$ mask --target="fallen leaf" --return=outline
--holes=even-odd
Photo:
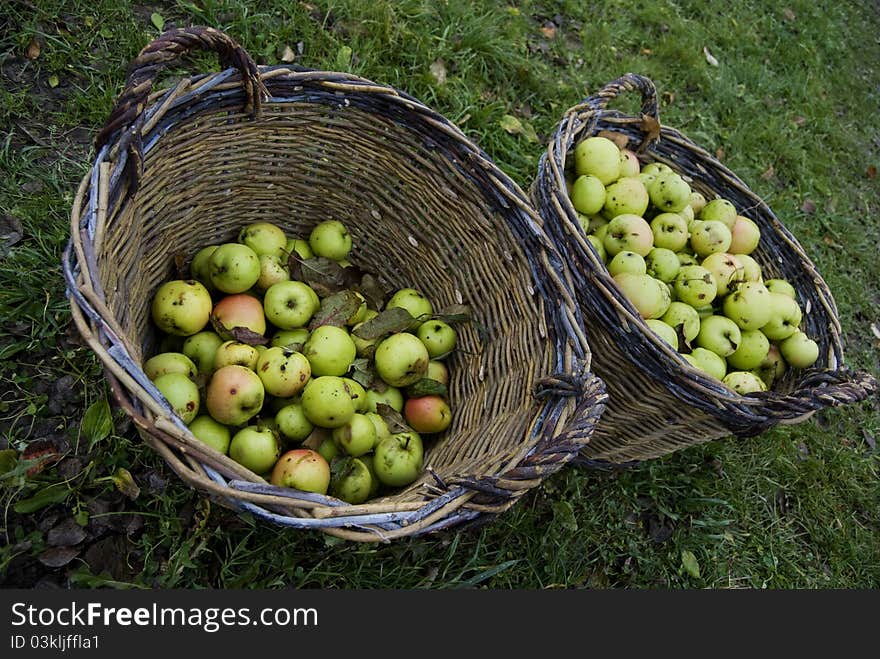
[[[165,26],[165,21],[162,15],[155,12],[151,14],[150,19],[151,22],[156,29],[161,32]]]
[[[21,455],[21,459],[33,464],[26,471],[28,477],[33,477],[61,459],[61,455],[56,447],[48,441],[39,440],[30,443]]]
[[[53,74],[54,75],[50,75],[47,81],[50,88],[55,88],[59,85],[60,81],[58,76]]]
[[[646,134],[645,139],[646,142],[650,142],[659,139],[661,132],[661,127],[659,121],[652,115],[642,114],[640,128]]]
[[[362,302],[355,292],[350,290],[344,290],[322,298],[319,310],[312,317],[308,327],[310,332],[320,327],[326,325],[339,327],[343,327],[348,323],[350,318],[356,314]]]
[[[429,67],[430,72],[437,83],[441,85],[445,84],[447,77],[447,72],[443,58],[437,58]]]
[[[863,437],[868,444],[872,451],[876,450],[876,441],[873,435],[867,430],[863,428],[862,434],[863,432]]]
[[[615,143],[620,149],[628,148],[628,137],[624,134],[616,131],[602,130],[595,135],[598,137],[603,137],[608,139]]]
[[[285,45],[283,52],[280,58],[281,62],[289,63],[294,61],[296,56],[294,52],[289,45]]]
[[[649,48],[642,48],[640,52],[643,55],[649,56],[653,54],[653,51]]]
[[[557,31],[556,25],[551,22],[546,22],[540,29],[542,35],[546,38],[551,39],[555,38]]]
[[[803,213],[811,215],[815,213],[817,208],[815,203],[808,199],[803,202],[800,208]]]
[[[880,327],[875,323],[871,323],[870,327],[871,331],[875,337],[879,340],[880,340]]]
[[[448,393],[446,385],[439,381],[428,378],[422,378],[412,385],[408,386],[406,389],[407,396],[416,398],[431,395],[446,397]]]
[[[519,134],[523,132],[523,126],[521,121],[513,115],[505,114],[499,121],[500,126],[507,132],[511,134]]]
[[[81,436],[87,440],[90,450],[94,444],[103,440],[110,435],[113,430],[113,423],[111,411],[109,404],[106,398],[102,397],[90,405],[86,410],[83,416],[80,426],[80,430]]]
[[[354,335],[366,341],[377,340],[388,334],[407,330],[416,325],[421,324],[407,310],[401,307],[392,307],[381,312],[352,331]]]
[[[41,46],[39,42],[36,38],[32,38],[28,44],[25,54],[28,59],[33,60],[37,59],[41,53]]]
[[[75,519],[71,517],[64,520],[49,530],[47,534],[47,543],[52,546],[63,546],[65,547],[77,545],[85,539],[87,533]]]
[[[790,8],[787,7],[783,9],[783,15],[786,19],[790,21],[794,21],[796,19],[796,15],[794,11]]]
[[[389,405],[382,403],[377,403],[376,407],[376,411],[385,422],[391,434],[412,431],[402,415]]]
[[[671,105],[675,102],[676,96],[674,92],[670,91],[665,91],[662,93],[662,97],[664,105]]]
[[[681,552],[681,558],[682,566],[689,575],[695,578],[700,578],[700,569],[699,564],[694,554],[687,550]]]
[[[877,167],[872,165],[868,166],[866,170],[866,174],[867,178],[871,179],[875,179],[877,174]]]
[[[20,220],[14,216],[6,214],[0,217],[0,259],[4,258],[9,252],[11,247],[20,242],[23,237],[23,228]]]
[[[715,156],[719,161],[723,160],[726,154],[724,149],[722,148],[724,147],[718,147],[715,152]]]
[[[73,547],[49,547],[42,552],[37,558],[40,563],[50,568],[56,568],[65,566],[78,556],[80,550]]]
[[[805,117],[801,116],[798,116],[794,117],[793,122],[796,126],[801,127],[805,125],[807,121]]]
[[[139,496],[140,490],[133,477],[127,469],[120,467],[116,471],[111,478],[118,490],[131,499],[135,499]]]
[[[707,62],[711,65],[717,67],[719,64],[718,60],[712,55],[706,46],[703,47],[703,52],[705,56]]]
[[[769,180],[775,176],[775,169],[772,164],[761,174],[761,178],[765,180]]]

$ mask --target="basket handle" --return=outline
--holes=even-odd
[[[594,116],[600,111],[605,110],[611,101],[626,92],[636,92],[640,94],[642,102],[641,111],[642,127],[646,135],[638,150],[643,150],[647,145],[659,139],[660,133],[659,108],[656,87],[651,79],[636,73],[626,73],[605,85],[594,94],[584,100],[581,105],[591,109]]]
[[[167,30],[140,51],[139,55],[130,63],[126,86],[119,96],[107,122],[94,141],[99,151],[119,129],[126,129],[133,134],[129,146],[129,156],[133,157],[136,166],[129,172],[139,177],[143,157],[140,130],[144,121],[144,114],[153,85],[161,71],[194,50],[208,50],[217,53],[222,68],[234,67],[240,72],[242,86],[246,96],[245,111],[259,117],[263,96],[267,91],[261,79],[257,65],[247,52],[229,36],[214,28],[202,25]]]

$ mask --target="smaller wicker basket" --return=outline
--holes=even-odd
[[[584,449],[577,462],[611,465],[655,458],[686,447],[732,435],[740,437],[755,436],[777,425],[802,422],[819,409],[864,401],[877,389],[874,377],[845,367],[841,325],[832,293],[795,237],[787,230],[764,201],[713,156],[678,131],[659,123],[656,88],[649,78],[627,73],[564,113],[542,158],[530,193],[552,239],[571,264],[577,296],[594,357],[594,369],[606,383],[610,400],[592,440]],[[739,211],[757,222],[762,236],[754,257],[767,277],[787,278],[795,288],[804,314],[802,328],[820,344],[820,357],[814,367],[804,370],[791,369],[768,391],[743,397],[693,367],[649,329],[630,302],[625,298],[583,232],[567,193],[565,174],[568,160],[579,141],[607,130],[624,136],[642,162],[663,162],[682,175],[708,199],[723,197],[732,201]],[[607,107],[608,103],[626,91],[641,94],[641,114],[635,117]]]
[[[140,435],[184,481],[225,505],[291,528],[315,530],[354,541],[387,541],[490,520],[575,457],[587,443],[606,403],[603,382],[590,372],[590,354],[565,266],[525,193],[447,119],[401,91],[348,74],[286,67],[258,67],[238,44],[214,28],[194,27],[164,33],[132,62],[126,86],[97,142],[97,157],[77,192],[71,214],[71,237],[63,261],[74,322],[103,365],[112,396],[134,421]],[[474,321],[461,326],[449,389],[455,418],[448,431],[426,441],[425,475],[409,487],[360,505],[273,485],[195,439],[142,371],[142,360],[156,349],[158,336],[149,316],[149,300],[159,284],[175,272],[175,256],[183,255],[185,264],[201,246],[232,240],[244,224],[262,219],[277,223],[291,235],[303,235],[328,217],[343,220],[354,236],[353,264],[377,275],[387,291],[411,285],[426,292],[438,307],[469,304]],[[151,92],[160,70],[197,48],[217,52],[224,71],[182,79],[171,89]]]

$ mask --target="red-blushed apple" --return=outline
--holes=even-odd
[[[751,254],[758,246],[760,239],[760,230],[756,223],[751,219],[741,215],[737,215],[731,231],[732,238],[729,251],[734,254]]]
[[[303,448],[288,450],[279,457],[272,471],[270,481],[273,485],[292,488],[303,491],[321,494],[327,494],[331,478],[331,472],[328,462],[315,450]]]
[[[208,413],[218,422],[232,426],[243,425],[261,410],[265,397],[265,389],[258,375],[252,370],[240,365],[230,365],[216,370],[207,384],[205,400]]]
[[[192,335],[202,330],[209,321],[213,302],[210,293],[202,283],[196,280],[171,280],[160,285],[153,297],[151,304],[151,317],[158,328],[167,334],[184,337]]]
[[[212,283],[220,291],[227,294],[236,294],[245,292],[254,286],[260,277],[260,266],[259,257],[249,246],[239,243],[225,243],[218,246],[210,256],[209,265],[209,270]]]
[[[373,451],[373,466],[377,477],[382,484],[392,487],[401,487],[411,484],[420,477],[423,468],[424,450],[422,439],[416,431],[395,433],[379,442]]]
[[[637,177],[641,169],[641,164],[636,153],[629,149],[625,148],[620,148],[620,177]]]
[[[452,415],[449,404],[443,397],[436,395],[427,395],[414,398],[408,398],[404,405],[404,417],[410,427],[417,432],[426,434],[441,432],[450,426]]]
[[[162,352],[151,357],[144,362],[143,369],[144,372],[150,380],[155,380],[156,378],[169,373],[180,373],[185,375],[194,380],[198,375],[199,371],[195,363],[187,356],[183,353],[179,352]]]
[[[312,373],[317,376],[342,376],[349,370],[356,357],[356,346],[347,330],[341,327],[330,325],[323,325],[312,330],[308,339],[304,345],[302,352],[310,364]]]
[[[430,358],[428,351],[424,344],[417,336],[404,332],[399,332],[389,336],[377,344],[374,356],[374,365],[377,373],[384,382],[394,387],[403,387],[414,383],[425,376]]]
[[[317,376],[308,381],[302,393],[301,400],[303,411],[310,422],[317,426],[330,429],[342,426],[350,420],[355,413],[355,404],[351,397],[350,391],[343,378],[336,376]]]
[[[182,373],[173,372],[158,376],[153,383],[166,399],[171,406],[175,414],[186,424],[192,422],[198,414],[200,406],[200,397],[198,387],[187,375]]]
[[[246,293],[225,295],[214,306],[211,316],[218,334],[225,340],[233,339],[232,330],[238,326],[247,329],[258,335],[264,335],[267,327],[263,305],[260,300]]]
[[[249,344],[233,340],[224,341],[218,348],[215,356],[214,365],[216,370],[225,366],[235,364],[243,366],[252,370],[256,369],[259,356],[259,352],[256,347]]]
[[[267,221],[257,221],[242,227],[238,235],[238,241],[248,246],[259,256],[266,255],[286,260],[287,236],[279,226]]]
[[[337,261],[343,260],[347,258],[352,248],[352,238],[346,227],[340,220],[326,220],[321,222],[312,229],[309,235],[309,245],[314,255],[318,257],[322,257]]]
[[[188,426],[188,427],[195,437],[221,454],[226,454],[231,440],[232,433],[229,427],[220,423],[214,419],[208,414],[198,414]]]

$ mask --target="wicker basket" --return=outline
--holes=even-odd
[[[97,155],[76,196],[72,209],[71,238],[63,260],[73,317],[80,332],[101,361],[114,398],[135,423],[140,435],[186,483],[225,504],[288,527],[312,529],[355,541],[386,541],[489,520],[578,455],[588,441],[605,406],[604,384],[590,372],[590,354],[565,268],[524,192],[447,120],[403,92],[347,74],[282,67],[257,67],[242,47],[213,28],[194,27],[166,32],[139,54],[130,67],[128,82],[97,142]],[[344,221],[356,244],[350,260],[365,271],[375,273],[388,290],[411,285],[427,292],[438,307],[463,303],[472,307],[473,321],[459,327],[459,348],[451,360],[450,398],[456,415],[452,426],[435,439],[425,438],[425,475],[413,485],[357,506],[333,498],[274,486],[195,439],[141,370],[142,359],[156,350],[158,337],[149,315],[149,300],[159,284],[174,274],[176,256],[186,263],[201,246],[232,240],[245,223],[264,219],[279,224],[291,235],[302,235],[327,217]],[[225,71],[183,79],[170,90],[150,92],[159,70],[196,48],[217,52]]]
[[[569,261],[594,360],[594,370],[606,383],[610,401],[590,443],[576,461],[608,466],[659,457],[685,447],[728,436],[752,437],[778,424],[799,423],[819,409],[865,400],[877,387],[872,376],[845,368],[841,327],[832,293],[794,236],[780,222],[769,207],[736,176],[709,153],[677,131],[659,123],[656,89],[651,79],[628,73],[566,112],[541,159],[530,193],[550,235]],[[820,345],[820,357],[812,369],[790,370],[768,391],[743,397],[693,367],[650,330],[614,282],[604,264],[585,237],[567,193],[565,179],[567,161],[579,141],[605,131],[622,134],[643,163],[657,161],[669,165],[709,200],[718,196],[731,200],[740,212],[758,223],[762,240],[753,256],[767,277],[786,277],[796,289],[804,315],[802,326]],[[641,117],[607,108],[609,102],[626,91],[641,94]]]

